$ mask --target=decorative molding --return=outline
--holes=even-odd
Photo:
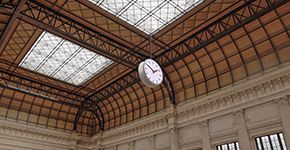
[[[37,141],[54,144],[69,145],[76,145],[80,137],[74,133],[65,133],[61,131],[57,131],[48,129],[41,128],[36,126],[33,127],[28,125],[21,124],[4,120],[1,120],[0,125],[0,135],[15,137],[18,137],[22,139],[31,139],[35,141]]]
[[[108,133],[104,132],[103,137],[103,143],[101,144],[105,145],[115,141],[122,140],[126,138],[128,138],[138,136],[158,130],[166,128],[168,124],[168,121],[165,116],[160,118],[156,119],[149,121],[151,122],[144,121],[145,123],[138,125],[132,128],[129,127],[127,130],[121,130],[114,133]]]

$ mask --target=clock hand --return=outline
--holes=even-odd
[[[154,73],[158,71],[160,70],[153,70],[153,74]]]
[[[155,70],[152,69],[151,66],[150,67],[147,63],[146,65],[152,70],[153,74]]]

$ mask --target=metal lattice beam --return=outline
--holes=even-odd
[[[1,0],[0,3],[1,1],[0,6],[1,7],[5,7],[12,8],[16,8],[17,7],[17,3],[16,5],[15,0],[6,0],[8,1]]]
[[[17,87],[11,86],[8,84],[4,84],[0,83],[0,87],[9,89],[13,90],[18,91],[25,94],[30,95],[37,97],[42,98],[46,100],[54,102],[68,106],[76,108],[80,107],[79,106],[79,105],[72,103],[71,103],[67,101],[60,101],[57,99],[56,99],[43,95],[31,92],[27,90],[23,90],[23,89]],[[2,80],[1,77],[0,80]]]
[[[80,95],[77,95],[68,91],[47,85],[37,81],[32,80],[26,77],[21,76],[1,70],[0,71],[0,78],[3,82],[4,80],[3,86],[9,87],[21,90],[27,92],[31,93],[47,98],[53,99],[61,103],[63,102],[69,105],[79,106],[80,104],[84,99],[84,97]]]
[[[0,78],[7,86],[11,86],[15,88],[21,89],[31,93],[33,93],[47,97],[49,97],[60,101],[75,105],[80,104],[84,100],[84,96],[72,92],[64,89],[60,87],[58,87],[43,83],[44,82],[34,80],[26,76],[16,73],[12,71],[8,71],[4,69],[0,69]],[[1,62],[0,64],[4,65],[4,62]]]

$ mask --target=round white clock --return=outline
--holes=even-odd
[[[157,62],[151,59],[146,59],[146,60],[140,63],[138,68],[139,76],[142,82],[147,86],[151,88],[158,86],[163,80],[163,73],[161,68]]]

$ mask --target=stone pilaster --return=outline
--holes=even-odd
[[[251,148],[249,136],[246,123],[244,115],[244,113],[241,109],[241,111],[238,111],[234,113],[236,128],[237,126],[238,138],[239,146],[241,150],[251,150]]]
[[[211,144],[209,130],[208,125],[208,121],[204,121],[200,123],[200,128],[202,139],[202,144],[203,150],[211,150]]]
[[[290,148],[290,115],[289,117],[290,113],[290,106],[289,101],[290,97],[288,96],[281,98],[276,102],[281,119],[283,130],[284,135],[287,147]]]
[[[113,149],[114,150],[118,150],[118,146],[114,146]]]
[[[176,132],[178,132],[176,128],[172,128],[171,130],[170,128],[170,140],[171,144],[170,142],[171,146],[171,150],[179,150],[178,133]]]
[[[173,106],[172,104],[168,110],[167,118],[168,122],[168,127],[170,134],[169,132],[170,138],[170,142],[171,150],[179,150],[178,133],[178,129],[176,127],[176,120],[177,116],[175,108],[174,104]]]
[[[149,142],[150,146],[149,145],[150,150],[155,150],[155,137],[154,136],[150,136],[149,138]]]
[[[77,140],[73,142],[72,142],[70,146],[69,150],[77,150],[77,144],[78,140]],[[77,132],[75,131],[73,131],[71,137],[74,139],[78,139],[79,136]]]
[[[129,150],[134,150],[134,141],[130,141],[129,144]]]

